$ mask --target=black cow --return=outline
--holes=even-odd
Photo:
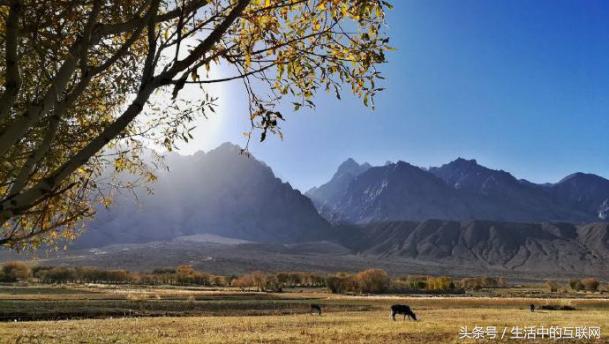
[[[311,304],[310,307],[311,314],[316,313],[320,316],[322,315],[322,313],[321,306],[318,304]]]
[[[534,312],[535,310],[535,305],[534,304],[530,304],[530,306],[529,307],[531,312]]]
[[[404,316],[404,321],[408,315],[409,319],[411,319],[416,321],[417,319],[415,314],[408,305],[406,305],[396,304],[391,306],[391,317],[395,322],[395,315],[398,314],[403,314]]]

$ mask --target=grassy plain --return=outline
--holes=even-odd
[[[279,293],[242,292],[230,289],[216,290],[196,288],[106,287],[100,286],[40,287],[0,287],[0,343],[468,343],[493,342],[498,340],[459,340],[459,329],[463,326],[496,326],[500,336],[504,327],[508,327],[508,335],[501,342],[556,342],[552,340],[508,340],[510,332],[514,326],[574,327],[601,326],[603,337],[599,340],[563,340],[559,343],[609,343],[609,300],[597,296],[584,295],[567,299],[547,298],[462,296],[416,296],[410,297],[388,296],[340,296],[313,290],[302,290]],[[416,322],[399,320],[394,322],[389,319],[389,306],[394,303],[410,304],[421,320]],[[539,311],[532,313],[527,309],[530,303],[538,304],[566,304],[576,307],[576,311]],[[321,317],[308,314],[310,302],[323,304],[324,313]]]

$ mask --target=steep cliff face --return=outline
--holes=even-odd
[[[311,199],[321,215],[327,219],[339,221],[338,215],[334,213],[333,206],[340,201],[347,191],[350,183],[358,176],[372,167],[367,163],[359,164],[350,157],[340,165],[330,181],[318,187],[314,187],[304,194]]]
[[[390,220],[419,220],[431,218],[461,218],[466,211],[466,206],[458,199],[457,194],[440,179],[412,165],[402,162],[369,169],[355,178],[349,185],[348,189],[338,203],[330,209],[341,215],[341,219],[347,222],[362,223]]]
[[[275,177],[270,168],[254,158],[241,155],[239,147],[227,143],[214,150],[188,157],[175,155],[168,158],[169,172],[161,172],[153,194],[140,193],[137,200],[130,195],[118,195],[110,209],[99,209],[96,217],[85,234],[77,241],[76,246],[96,247],[114,243],[138,243],[157,240],[169,240],[179,236],[207,233],[233,238],[265,242],[294,242],[320,239],[329,230],[329,224],[319,216],[311,201],[288,184]]]

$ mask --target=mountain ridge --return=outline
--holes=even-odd
[[[202,152],[186,157],[175,154],[165,159],[171,171],[159,171],[152,196],[142,192],[137,202],[128,195],[118,195],[109,209],[99,208],[87,231],[74,243],[79,247],[92,247],[114,243],[135,243],[159,240],[170,240],[176,237],[200,234],[212,234],[238,239],[272,242],[289,242],[322,238],[329,229],[329,224],[317,212],[311,200],[274,175],[270,167],[250,156],[241,155],[241,147],[226,143],[206,153]]]
[[[136,267],[166,264],[168,259],[178,264],[193,264],[229,272],[233,269],[293,269],[295,264],[311,269],[336,269],[369,267],[370,261],[397,272],[445,273],[478,274],[493,273],[512,276],[609,276],[609,224],[600,222],[606,193],[607,179],[578,172],[554,184],[535,184],[516,178],[507,172],[483,167],[474,160],[459,159],[436,168],[423,169],[403,161],[376,166],[349,159],[339,167],[329,182],[307,193],[313,200],[275,176],[271,167],[253,157],[242,155],[240,146],[224,144],[215,149],[185,157],[171,153],[165,159],[170,171],[159,171],[154,195],[142,194],[137,205],[130,197],[119,195],[110,209],[99,209],[88,230],[73,244],[74,254],[53,262]],[[586,224],[572,224],[567,221],[545,221],[544,216],[551,218],[593,220]],[[315,197],[329,197],[332,202],[321,203]],[[332,225],[319,214],[334,216]],[[483,219],[494,214],[502,215],[497,219]],[[531,217],[538,217],[540,221],[526,221]]]
[[[580,223],[609,220],[609,180],[593,174],[575,173],[556,183],[538,184],[514,177],[508,171],[491,169],[481,165],[474,159],[457,159],[441,166],[425,169],[400,161],[370,168],[345,182],[338,183],[334,178],[323,186],[332,190],[334,197],[327,197],[313,188],[304,194],[311,198],[322,216],[334,223],[361,223],[396,220],[409,221],[419,221],[431,218],[450,220],[486,220],[528,222],[558,221]],[[396,168],[410,167],[411,172],[390,179],[394,189],[390,188],[388,176]],[[442,180],[444,185],[435,185],[432,176]],[[369,175],[372,170],[376,171],[376,178]],[[376,190],[376,194],[370,194],[370,190]],[[381,191],[380,184],[385,186]]]
[[[607,275],[609,264],[609,223],[595,223],[579,225],[564,223],[539,223],[535,224],[486,221],[461,221],[428,220],[420,222],[387,222],[341,227],[338,240],[357,254],[381,257],[391,260],[406,259],[422,262],[439,263],[456,267],[467,265],[476,265],[495,270],[550,273],[560,275],[580,273],[579,274]],[[349,240],[355,230],[357,240]]]

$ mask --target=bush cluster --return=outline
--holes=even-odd
[[[383,293],[388,291],[391,285],[391,279],[385,271],[380,269],[370,269],[351,275],[342,273],[332,276],[326,277],[326,287],[333,293]]]
[[[485,288],[504,288],[508,286],[507,281],[502,277],[492,277],[482,276],[479,277],[464,278],[460,280],[460,284],[461,288],[468,290],[479,290]]]
[[[320,275],[304,272],[291,272],[267,273],[256,271],[257,272],[248,273],[234,279],[231,285],[239,288],[243,290],[250,289],[254,289],[260,291],[279,291],[284,288],[305,287],[325,287],[325,279]]]
[[[29,280],[32,276],[32,271],[29,266],[22,262],[6,262],[0,270],[0,282],[10,282],[25,281]]]
[[[577,279],[573,279],[569,281],[570,288],[576,291],[582,291],[580,290],[591,291],[597,291],[600,285],[600,282],[595,278],[593,278],[589,277],[591,278]]]

